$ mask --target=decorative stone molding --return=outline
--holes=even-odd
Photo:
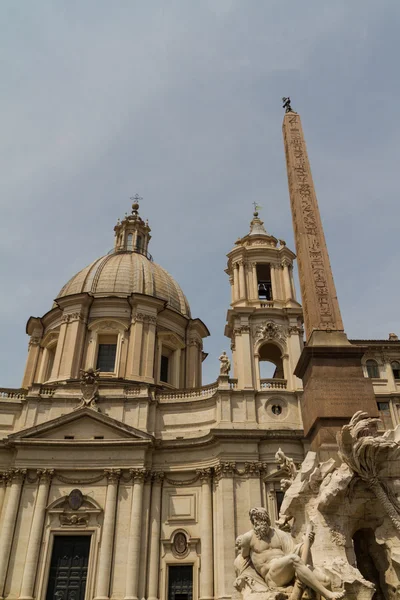
[[[284,258],[281,263],[282,268],[286,267],[291,268],[292,268],[292,264],[290,260],[286,258]]]
[[[54,475],[55,478],[65,484],[80,485],[91,484],[96,483],[102,480],[105,476],[104,472],[100,474],[90,477],[86,479],[75,478],[75,477],[70,478],[65,476],[58,472],[57,471]]]
[[[266,321],[263,325],[259,325],[256,329],[255,334],[255,339],[256,343],[262,341],[274,340],[282,343],[286,342],[287,335],[286,331],[284,327],[270,320],[271,321]]]
[[[90,408],[97,411],[99,410],[96,404],[97,403],[98,395],[99,382],[98,380],[100,371],[89,368],[87,371],[81,370],[81,391],[82,395],[80,399],[80,404],[76,406],[74,410],[84,407]]]
[[[65,514],[61,513],[59,516],[61,526],[79,527],[87,527],[89,520],[90,515],[87,513],[81,513]]]

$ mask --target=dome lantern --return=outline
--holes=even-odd
[[[115,239],[114,252],[135,252],[144,255],[151,259],[151,257],[148,253],[148,245],[151,238],[150,233],[151,230],[147,221],[145,222],[139,215],[139,203],[142,198],[137,194],[131,198],[132,202],[132,210],[130,215],[126,215],[122,222],[118,220],[117,224],[114,228],[115,234]]]

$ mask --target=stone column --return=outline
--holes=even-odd
[[[150,382],[154,382],[155,377],[154,368],[155,347],[156,331],[156,317],[151,315],[146,315],[145,319],[148,324],[147,329],[147,340],[145,354],[143,363],[144,365],[144,376],[146,381]]]
[[[201,518],[200,522],[201,530],[201,560],[200,583],[200,600],[210,600],[214,597],[213,556],[213,523],[212,500],[212,491],[211,486],[212,472],[210,468],[199,471],[202,486],[201,497]]]
[[[259,298],[258,291],[257,270],[257,263],[252,263],[252,268],[253,288],[253,296],[256,301]]]
[[[6,472],[1,472],[0,475],[0,524],[1,522],[1,515],[5,497],[7,480],[7,476]]]
[[[134,379],[140,376],[140,368],[142,348],[143,330],[143,315],[138,313],[132,316],[128,348],[127,364],[126,371],[128,379]]]
[[[234,297],[234,301],[238,300],[240,296],[239,288],[238,269],[238,265],[239,264],[235,263],[232,265],[233,273],[233,282],[234,280],[233,289],[234,289],[233,293]]]
[[[129,534],[127,563],[125,600],[138,600],[139,566],[141,547],[142,506],[143,504],[143,490],[145,474],[145,470],[131,470],[133,482],[132,502]]]
[[[66,325],[62,356],[59,364],[58,379],[66,379],[79,377],[79,369],[82,352],[83,341],[86,328],[85,315],[78,311],[71,313],[64,313],[62,318]],[[57,346],[56,355],[58,349]]]
[[[243,325],[240,327],[241,333],[242,357],[243,388],[253,389],[252,364],[252,352],[250,342],[250,325]]]
[[[178,348],[174,351],[173,360],[173,380],[172,382],[175,387],[178,388],[180,387],[180,372],[181,354],[181,350],[182,349]]]
[[[190,338],[188,344],[188,368],[187,379],[188,383],[187,388],[194,388],[199,386],[198,378],[198,364],[199,350],[201,343],[197,338]]]
[[[23,483],[26,473],[26,469],[13,469],[8,472],[8,485],[10,485],[7,501],[3,514],[3,523],[0,536],[0,598],[2,600],[7,572],[11,549],[13,541],[14,533]]]
[[[20,600],[32,600],[40,550],[45,516],[49,490],[54,470],[43,469],[45,470],[38,470],[37,473],[39,479],[39,483],[30,534],[28,544],[21,586],[20,596]]]
[[[290,300],[292,296],[291,289],[290,277],[289,268],[289,263],[288,261],[284,259],[282,263],[283,269],[284,291],[285,289],[284,299],[285,301]]]
[[[118,489],[118,484],[120,473],[120,469],[110,469],[105,471],[105,475],[108,480],[106,500],[104,512],[104,517],[102,534],[101,538],[100,555],[97,572],[97,581],[96,600],[108,600],[110,591],[110,581],[112,562],[116,514],[116,509]]]
[[[277,282],[277,267],[274,263],[270,263],[271,283],[272,293],[272,297],[273,301],[277,300],[279,297]]]
[[[146,583],[147,563],[149,542],[148,535],[148,530],[150,514],[151,488],[151,480],[149,476],[146,477],[143,494],[141,526],[141,543],[140,556],[139,571],[141,575],[139,578],[138,591],[138,597],[141,599],[145,598],[146,590]]]
[[[32,335],[29,342],[28,349],[28,355],[22,385],[25,388],[29,388],[36,379],[35,377],[40,351],[40,342],[41,338],[37,335]]]
[[[149,555],[148,578],[148,600],[158,600],[159,576],[160,550],[161,513],[162,487],[163,477],[163,473],[153,473],[153,482],[151,502],[150,527],[150,542]]]
[[[255,388],[258,390],[262,389],[261,388],[259,360],[259,355],[257,352],[254,356],[254,360],[255,378]]]
[[[239,299],[245,299],[246,297],[245,275],[244,270],[244,263],[241,259],[238,264],[239,264]]]
[[[234,287],[233,276],[231,276],[229,277],[229,281],[231,288],[231,302],[232,304],[235,300],[235,292]]]
[[[233,587],[232,583],[235,579],[234,567],[233,565],[235,558],[235,535],[234,484],[234,479],[235,463],[223,462],[216,467],[216,505],[217,509],[215,517],[216,519],[216,539],[218,551],[218,555],[216,558],[216,598],[219,600],[232,598]]]

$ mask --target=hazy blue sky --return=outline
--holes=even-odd
[[[40,316],[49,309],[60,288],[72,275],[113,246],[113,225],[130,207],[129,197],[137,192],[142,196],[141,215],[149,218],[152,229],[151,253],[180,283],[189,300],[193,316],[201,318],[212,332],[204,347],[210,355],[204,364],[204,382],[214,381],[218,371],[218,354],[230,345],[223,333],[230,295],[225,256],[238,237],[247,233],[254,200],[263,206],[261,213],[268,231],[294,248],[281,129],[281,96],[291,95],[293,108],[301,114],[345,326],[350,338],[386,338],[391,331],[400,334],[399,203],[400,126],[398,117],[400,4],[398,0],[239,0],[42,0],[19,2],[3,0],[0,5],[1,85],[0,104],[1,115],[0,330],[0,386],[20,386],[28,343],[24,325],[30,315]]]

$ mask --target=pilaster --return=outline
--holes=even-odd
[[[4,509],[3,522],[0,535],[0,600],[4,599],[4,587],[6,579],[11,549],[13,541],[16,522],[19,506],[23,483],[26,475],[26,469],[11,469],[7,474],[9,488],[6,505]]]
[[[98,574],[96,594],[95,600],[109,600],[110,592],[110,582],[115,530],[116,509],[119,479],[122,472],[118,469],[107,469],[103,472],[107,478],[107,491],[101,540],[100,551],[100,555],[97,572]]]

